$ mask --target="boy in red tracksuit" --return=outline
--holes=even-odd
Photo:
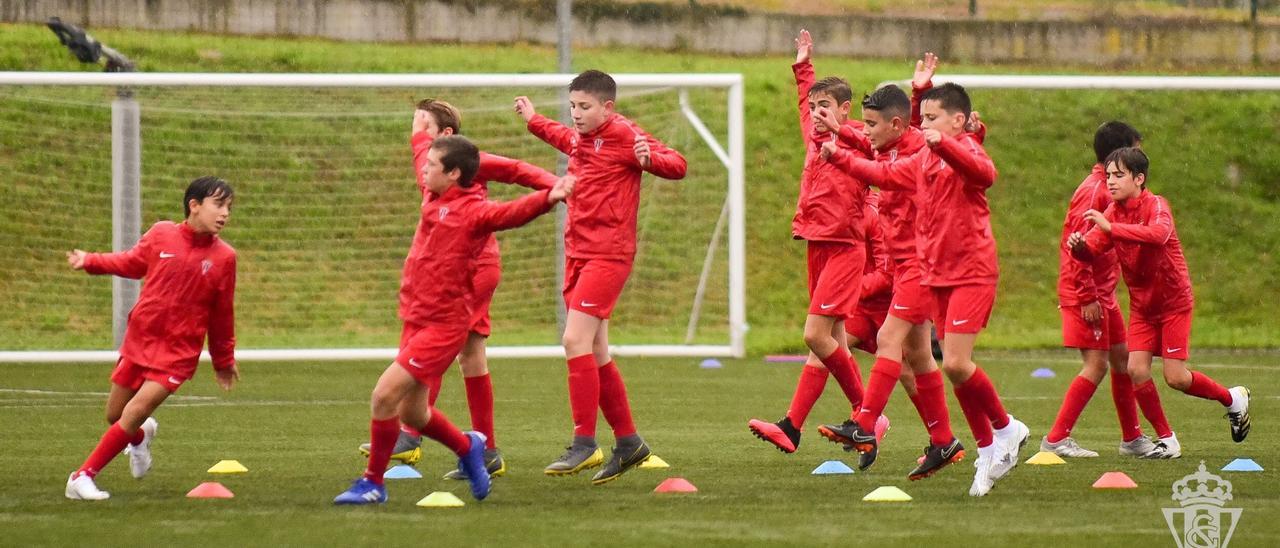
[[[1112,202],[1106,187],[1105,159],[1116,149],[1140,145],[1141,136],[1134,128],[1122,122],[1112,121],[1101,125],[1094,134],[1095,164],[1090,175],[1079,185],[1072,197],[1060,238],[1058,294],[1063,327],[1063,345],[1079,349],[1084,366],[1066,392],[1052,428],[1041,442],[1039,450],[1065,457],[1097,457],[1097,453],[1080,446],[1069,434],[1109,367],[1112,371],[1110,386],[1121,428],[1120,455],[1141,456],[1154,449],[1154,444],[1142,434],[1132,382],[1127,371],[1127,353],[1124,319],[1114,295],[1120,274],[1114,250],[1100,254],[1094,262],[1076,261],[1066,243],[1071,233],[1087,231],[1090,226],[1083,213],[1091,209],[1103,212]]]
[[[862,157],[869,157],[870,150],[854,150],[835,137],[844,125],[851,125],[854,132],[861,132],[861,123],[848,119],[852,96],[848,83],[833,76],[816,82],[811,61],[813,42],[808,30],[802,30],[796,40],[797,56],[793,66],[798,94],[800,125],[806,149],[798,202],[792,225],[793,238],[806,241],[809,305],[804,331],[804,339],[810,353],[799,380],[788,412],[780,421],[771,423],[757,419],[749,420],[749,429],[755,435],[786,453],[793,453],[798,446],[807,414],[824,389],[828,375],[834,376],[854,411],[862,404],[862,388],[857,366],[847,348],[843,321],[856,313],[865,255],[862,210],[867,186],[832,167],[820,158],[821,144],[834,141]],[[825,112],[832,112],[838,125],[827,125]]]
[[[478,270],[472,281],[472,290],[474,318],[466,343],[457,358],[463,375],[467,402],[473,429],[486,436],[485,463],[492,477],[504,475],[506,467],[494,435],[493,390],[487,365],[485,345],[491,329],[489,312],[492,299],[501,278],[501,265],[497,239],[491,234],[478,260]],[[431,145],[436,137],[459,134],[462,117],[456,108],[444,101],[426,99],[418,103],[412,124],[411,143],[418,186],[425,200],[429,196],[423,173]],[[557,180],[555,175],[534,165],[497,155],[481,152],[479,168],[472,181],[483,197],[487,197],[487,184],[491,181],[521,185],[536,190],[551,189]],[[421,458],[420,435],[403,427],[391,457],[412,465]],[[411,248],[410,259],[421,256],[426,250],[426,234],[419,225]],[[429,386],[428,403],[433,406],[441,389],[438,382]],[[445,475],[445,479],[466,480],[465,474],[456,468]],[[370,454],[368,443],[359,448],[366,455]],[[409,303],[402,300],[402,317]],[[413,294],[409,287],[401,296]],[[429,279],[418,283],[432,283]]]
[[[1140,148],[1120,148],[1106,157],[1107,186],[1113,201],[1104,212],[1088,209],[1083,217],[1095,226],[1086,234],[1075,232],[1069,236],[1067,244],[1078,259],[1092,261],[1114,248],[1130,297],[1129,352],[1128,371],[1132,378],[1138,405],[1159,436],[1154,448],[1142,458],[1178,458],[1181,454],[1180,445],[1165,416],[1151,374],[1152,356],[1162,356],[1164,379],[1169,386],[1186,394],[1218,402],[1226,408],[1232,437],[1235,442],[1242,442],[1250,432],[1249,391],[1241,386],[1227,389],[1203,373],[1188,371],[1189,341],[1194,300],[1189,275],[1168,202],[1145,188],[1149,160]]]
[[[572,176],[561,180],[552,189],[540,191],[503,204],[486,200],[483,189],[473,184],[480,162],[479,150],[465,137],[451,135],[435,139],[428,152],[423,177],[428,197],[422,202],[419,232],[425,245],[411,251],[404,268],[401,290],[402,315],[405,325],[398,356],[380,377],[371,395],[370,454],[365,474],[334,499],[334,504],[380,504],[387,500],[383,477],[402,423],[443,444],[459,456],[458,468],[466,474],[474,498],[482,500],[489,494],[490,478],[484,459],[485,436],[477,432],[463,433],[428,402],[430,386],[435,385],[465,345],[475,319],[471,286],[480,265],[478,260],[492,233],[525,225],[569,195],[573,186]]]
[[[234,355],[234,296],[236,277],[236,251],[217,236],[229,219],[234,190],[223,180],[209,176],[196,179],[188,186],[184,198],[185,222],[177,224],[165,220],[152,226],[132,249],[117,253],[89,253],[76,249],[66,254],[70,267],[92,274],[109,274],[132,279],[146,279],[139,299],[129,314],[125,340],[112,376],[106,414],[110,426],[82,466],[68,477],[64,496],[76,500],[106,500],[110,494],[97,488],[93,478],[118,454],[129,445],[131,474],[136,478],[144,477],[152,465],[150,446],[158,427],[151,415],[164,400],[194,375],[206,335],[218,385],[229,391],[239,377]]]
[[[996,170],[976,136],[968,130],[971,108],[968,93],[959,85],[947,84],[925,91],[920,102],[923,134],[927,147],[905,161],[885,163],[859,159],[830,146],[829,160],[852,175],[881,187],[914,190],[918,209],[916,220],[918,255],[922,264],[922,283],[930,288],[935,302],[934,321],[943,348],[943,369],[950,380],[978,446],[975,476],[969,492],[971,496],[983,496],[1018,463],[1020,450],[1030,434],[1026,425],[1007,414],[992,382],[971,357],[978,333],[985,327],[994,303],[998,271],[995,245],[985,191],[996,181]],[[856,450],[874,450],[874,437],[860,429],[850,438]]]
[[[617,92],[614,79],[602,71],[588,70],[575,77],[568,87],[574,124],[571,128],[537,114],[527,97],[517,97],[514,108],[526,121],[528,131],[570,157],[567,171],[578,178],[577,192],[569,204],[564,239],[566,258],[563,293],[568,311],[563,339],[568,368],[569,395],[575,436],[565,453],[546,467],[544,473],[555,476],[572,474],[601,465],[604,458],[595,440],[597,413],[602,411],[614,434],[615,444],[611,457],[591,480],[595,486],[610,482],[649,457],[650,449],[638,433],[632,417],[623,379],[609,352],[608,337],[609,318],[632,269],[637,243],[636,233],[641,177],[645,171],[666,179],[683,179],[688,168],[684,157],[645,132],[634,123],[613,110]]]
[[[930,320],[934,310],[934,298],[930,288],[922,284],[921,262],[917,256],[916,201],[913,191],[885,188],[881,193],[881,213],[885,222],[889,252],[894,262],[894,276],[891,300],[884,324],[877,333],[876,361],[868,378],[862,409],[856,419],[841,425],[823,425],[819,431],[827,438],[852,448],[854,437],[865,438],[861,433],[872,432],[897,382],[915,387],[908,394],[930,436],[923,458],[909,474],[910,479],[919,480],[964,457],[964,448],[952,433],[942,374],[931,352]],[[843,140],[862,138],[876,150],[876,161],[886,163],[906,161],[926,146],[921,131],[909,122],[918,118],[906,93],[894,84],[877,89],[863,100],[864,135],[840,133]],[[930,54],[917,64],[917,78],[927,83],[937,60]],[[878,444],[862,444],[860,467],[871,467],[878,454]]]

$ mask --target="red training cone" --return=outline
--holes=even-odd
[[[697,492],[697,488],[684,478],[674,477],[665,480],[654,489],[654,493],[686,493]]]
[[[1131,489],[1139,487],[1132,479],[1123,472],[1114,471],[1104,473],[1098,480],[1093,483],[1092,487],[1096,489]]]
[[[226,499],[233,498],[234,494],[228,489],[218,482],[204,482],[189,491],[186,495],[189,498],[221,498]]]

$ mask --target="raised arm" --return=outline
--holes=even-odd
[[[498,155],[481,152],[479,169],[476,175],[477,179],[518,185],[537,190],[543,190],[552,188],[558,179],[555,175],[535,165],[525,162]]]
[[[802,137],[807,140],[813,131],[813,123],[808,107],[809,93],[815,82],[815,75],[811,60],[813,48],[813,43],[810,33],[806,30],[802,30],[795,41],[797,50],[796,62],[792,66],[797,88],[799,113]]]
[[[414,171],[418,188],[424,195],[427,191],[423,170],[427,162],[427,154],[434,139],[427,132],[423,131],[417,131],[412,134],[411,139],[411,144],[413,156]]]
[[[1115,239],[1150,244],[1161,245],[1168,241],[1174,230],[1174,225],[1171,212],[1165,198],[1156,196],[1153,214],[1147,225],[1111,223],[1111,237]]]
[[[234,311],[234,300],[236,281],[236,260],[233,256],[228,264],[228,271],[225,275],[214,301],[212,310],[209,316],[208,333],[208,347],[215,370],[224,371],[232,368],[235,364],[234,350],[235,346]]]
[[[932,81],[938,62],[937,56],[931,52],[926,52],[923,58],[917,62],[912,81],[911,108],[911,125],[917,128],[921,127],[920,103],[923,94],[933,87]]]
[[[527,97],[521,96],[515,99],[514,110],[526,121],[528,131],[549,144],[564,154],[571,154],[576,130],[536,113],[535,108]]]
[[[997,174],[994,164],[982,148],[970,138],[963,135],[959,138],[952,138],[943,134],[937,144],[931,149],[948,164],[956,173],[960,175],[966,186],[982,189],[988,188],[994,184]]]
[[[109,253],[84,253],[81,267],[87,274],[109,274],[125,278],[140,279],[146,275],[153,246],[155,226],[139,239],[139,241],[134,247],[123,252]]]

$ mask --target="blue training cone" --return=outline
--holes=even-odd
[[[839,460],[829,460],[824,462],[812,471],[811,475],[853,474],[854,470]]]
[[[1265,470],[1258,463],[1251,459],[1245,458],[1237,458],[1222,468],[1223,471],[1252,472],[1259,472]]]
[[[701,360],[700,367],[704,369],[717,369],[722,368],[722,364],[719,360],[712,358]]]
[[[1046,368],[1038,368],[1031,373],[1032,378],[1052,378],[1056,376],[1053,370]]]
[[[386,471],[383,478],[390,479],[418,479],[424,477],[417,470],[410,466],[401,464],[403,465],[398,465]]]

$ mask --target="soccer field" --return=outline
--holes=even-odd
[[[484,503],[472,502],[465,483],[436,479],[454,466],[455,458],[434,442],[424,443],[423,480],[388,480],[390,502],[377,508],[334,507],[329,501],[364,469],[356,446],[368,438],[368,395],[384,363],[242,363],[243,382],[229,395],[216,390],[208,367],[159,409],[154,469],[143,481],[129,477],[127,457],[117,458],[97,479],[113,498],[101,504],[66,500],[62,493],[67,474],[79,465],[101,435],[109,365],[0,364],[0,431],[4,432],[0,463],[0,525],[4,545],[371,545],[384,546],[443,545],[796,545],[1175,546],[1161,509],[1179,507],[1170,497],[1170,485],[1204,465],[1233,483],[1233,499],[1225,506],[1244,509],[1230,547],[1280,545],[1280,488],[1275,478],[1277,443],[1271,415],[1280,387],[1280,353],[1200,352],[1192,362],[1227,385],[1244,384],[1252,388],[1254,428],[1245,444],[1232,444],[1220,406],[1161,388],[1165,408],[1184,448],[1182,460],[1142,461],[1118,456],[1115,413],[1104,382],[1072,434],[1103,456],[1056,466],[1020,465],[984,499],[967,496],[976,454],[924,481],[910,482],[905,478],[927,437],[907,399],[897,391],[886,412],[893,422],[876,465],[864,474],[813,477],[809,472],[827,459],[857,460],[816,434],[816,424],[841,420],[848,409],[833,382],[813,413],[798,452],[787,456],[749,435],[748,418],[777,419],[786,409],[800,365],[764,363],[760,358],[726,361],[722,369],[701,369],[695,359],[631,359],[621,362],[641,432],[671,469],[631,471],[616,482],[593,488],[587,474],[565,478],[544,477],[541,468],[560,453],[570,434],[564,365],[560,360],[495,360],[491,365],[495,388],[497,436],[510,468]],[[1072,352],[989,353],[977,355],[999,388],[1009,411],[1030,425],[1033,442],[1022,452],[1024,461],[1047,430],[1079,362]],[[450,372],[440,406],[460,426],[468,423],[460,375]],[[203,481],[220,481],[236,494],[231,500],[187,500],[184,493]],[[1090,486],[1103,472],[1122,470],[1139,484],[1133,491],[1097,491]],[[414,503],[437,489],[451,491],[468,503],[464,509],[423,509]],[[899,486],[915,499],[906,503],[862,503],[865,494],[882,485]],[[663,478],[685,477],[700,489],[696,494],[652,494]],[[215,477],[205,471],[221,459],[236,459],[249,468],[246,474]],[[1259,473],[1217,471],[1235,457],[1251,457],[1268,470]],[[954,398],[950,396],[952,427],[971,450],[972,441]],[[1033,379],[1029,373],[1043,366],[1057,372],[1052,379]],[[601,445],[612,441],[601,419]],[[861,354],[864,375],[871,360]]]

